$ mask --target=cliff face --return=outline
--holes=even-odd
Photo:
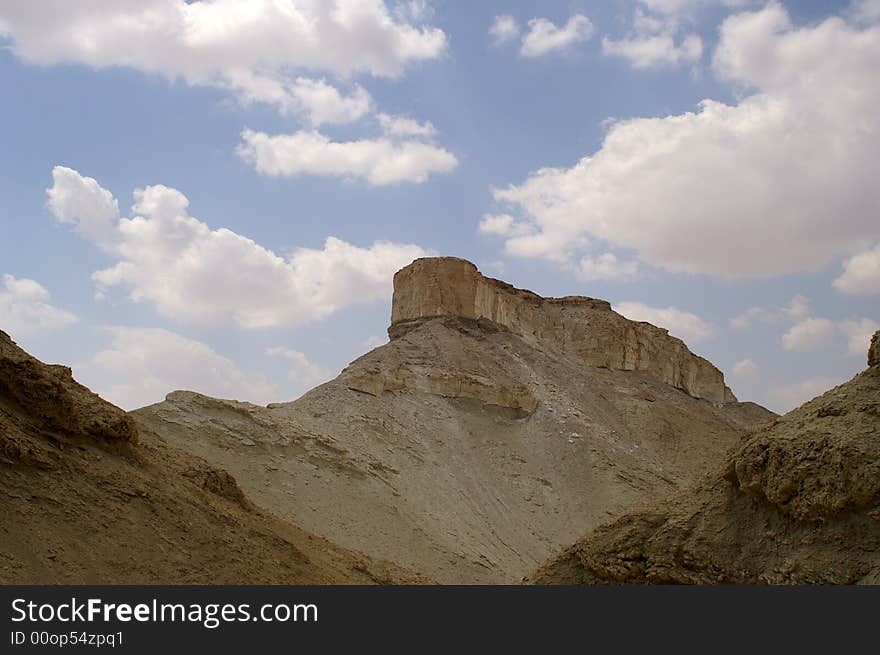
[[[567,355],[573,355],[588,366],[627,371],[641,371],[694,397],[720,403],[735,402],[736,398],[725,385],[723,374],[707,360],[692,353],[682,341],[669,335],[667,331],[647,323],[631,321],[613,311],[607,301],[583,297],[545,298],[482,275],[472,263],[460,258],[420,258],[395,274],[390,335],[393,340],[427,319],[443,315],[475,320],[488,320],[507,329],[535,347],[559,349]]]

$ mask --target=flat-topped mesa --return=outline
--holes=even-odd
[[[725,384],[723,373],[705,359],[693,354],[681,340],[669,335],[667,330],[642,322],[631,321],[613,311],[607,301],[577,296],[547,298],[482,275],[472,262],[452,257],[419,258],[395,274],[390,335],[392,339],[401,336],[424,319],[441,316],[453,316],[475,320],[486,319],[504,327],[536,347],[556,347],[577,355],[588,365],[613,369],[642,371],[695,397],[721,403],[737,401]]]

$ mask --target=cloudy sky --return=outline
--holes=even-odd
[[[880,1],[631,0],[540,2],[241,0],[0,0],[0,327],[43,360],[71,364],[79,380],[126,409],[155,402],[179,387],[262,403],[292,399],[386,339],[393,272],[418,256],[443,253],[473,260],[483,272],[545,295],[579,294],[608,299],[624,315],[662,325],[723,369],[737,396],[784,411],[862,370],[869,336],[880,324]]]

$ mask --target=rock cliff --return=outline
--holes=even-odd
[[[641,371],[694,397],[720,403],[737,401],[725,384],[723,373],[706,360],[692,353],[681,340],[669,335],[667,330],[642,322],[631,321],[614,312],[607,301],[577,296],[547,298],[482,275],[473,264],[465,260],[448,257],[418,259],[395,275],[390,337],[397,338],[426,319],[441,316],[453,316],[471,320],[488,320],[521,337],[532,346],[544,349],[558,349],[576,357],[588,366]]]

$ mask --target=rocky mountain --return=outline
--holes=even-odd
[[[4,331],[0,334],[0,584],[173,584],[191,583],[214,584],[297,584],[407,582],[420,580],[395,566],[346,550],[260,510],[247,500],[231,475],[167,444],[155,435],[138,429],[131,417],[73,380],[69,367],[45,365],[21,350]]]
[[[142,433],[158,435],[171,445],[232,473],[255,504],[332,542],[392,562],[443,583],[515,583],[560,549],[608,520],[684,487],[717,463],[744,433],[776,417],[753,403],[738,403],[725,385],[722,373],[663,329],[622,318],[604,301],[580,297],[546,298],[482,276],[470,262],[451,258],[429,258],[416,261],[395,275],[390,341],[353,362],[336,378],[292,402],[262,406],[180,391],[169,394],[164,402],[131,413]]]
[[[647,509],[630,513],[595,530],[539,569],[530,579],[539,584],[622,583],[783,583],[806,584],[880,583],[880,331],[872,338],[866,371],[753,433],[717,468],[694,485]]]

